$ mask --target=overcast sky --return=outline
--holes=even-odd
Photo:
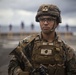
[[[39,24],[35,22],[35,16],[38,9],[41,4],[47,4],[45,3],[50,4],[55,4],[59,7],[61,11],[62,21],[61,25],[64,25],[69,24],[71,27],[71,25],[75,25],[76,27],[76,0],[0,0],[0,25],[9,25],[10,24],[15,25],[19,25],[21,22],[22,21],[27,25],[31,24],[32,22],[36,24]]]

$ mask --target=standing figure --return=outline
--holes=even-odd
[[[37,23],[38,22],[39,22],[41,30],[41,32],[39,34],[35,35],[31,35],[27,37],[21,41],[20,41],[18,45],[10,54],[12,56],[12,60],[11,58],[8,69],[8,75],[76,75],[76,57],[74,53],[74,51],[71,47],[64,43],[65,42],[61,40],[57,34],[55,30],[61,21],[60,9],[55,5],[49,4],[44,4],[40,6],[37,12],[36,18],[35,18]]]
[[[32,22],[31,27],[31,29],[34,30],[34,24]]]

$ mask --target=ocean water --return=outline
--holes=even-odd
[[[0,33],[8,33],[9,31],[13,32],[14,33],[18,33],[22,31],[23,30],[23,32],[32,32],[32,31],[36,32],[40,32],[41,30],[39,26],[34,26],[33,30],[31,27],[32,26],[26,26],[22,29],[20,26],[13,26],[11,30],[9,28],[9,26],[1,26],[0,29]],[[55,30],[58,32],[67,32],[67,30],[65,26],[60,26]],[[72,32],[72,33],[76,34],[76,26],[69,26],[68,31],[68,32]]]

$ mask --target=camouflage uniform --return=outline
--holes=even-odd
[[[24,63],[23,57],[22,59],[21,54],[19,55],[17,54],[19,54],[17,50],[22,50],[22,54],[25,54],[23,55],[27,56],[28,60],[30,61],[34,68],[38,68],[40,64],[42,64],[47,67],[49,71],[48,70],[49,75],[53,74],[54,75],[67,75],[65,74],[70,75],[76,75],[76,59],[73,49],[71,48],[60,39],[58,39],[60,38],[56,36],[56,37],[52,43],[46,41],[42,39],[41,35],[37,35],[34,39],[34,40],[29,43],[30,42],[28,42],[30,38],[31,40],[31,37],[27,38],[20,42],[18,46],[10,53],[12,56],[13,57],[10,62],[8,70],[8,74],[11,75],[18,75],[18,73],[23,71],[26,72],[30,72],[30,68],[29,68],[27,64],[26,66],[26,60]]]
[[[17,47],[9,54],[12,55],[13,58],[11,60],[9,64],[8,73],[8,75],[27,75],[31,74],[33,69],[38,69],[40,66],[41,65],[45,66],[47,69],[46,74],[42,74],[36,73],[31,75],[76,75],[76,57],[72,48],[71,48],[60,39],[57,35],[58,34],[55,34],[55,38],[54,38],[53,42],[49,42],[46,40],[44,40],[41,34],[37,34],[39,35],[32,35],[28,37],[21,41]],[[57,6],[53,5],[45,5],[45,4],[41,6],[40,7],[37,13],[36,17],[36,21],[39,22],[39,17],[42,16],[49,16],[53,18],[57,18],[53,20],[55,21],[53,22],[61,23],[61,20],[60,11]],[[55,30],[56,26],[53,25],[53,28],[49,31],[52,32]]]

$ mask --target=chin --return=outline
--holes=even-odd
[[[50,34],[52,32],[50,31],[41,31],[45,34]]]

